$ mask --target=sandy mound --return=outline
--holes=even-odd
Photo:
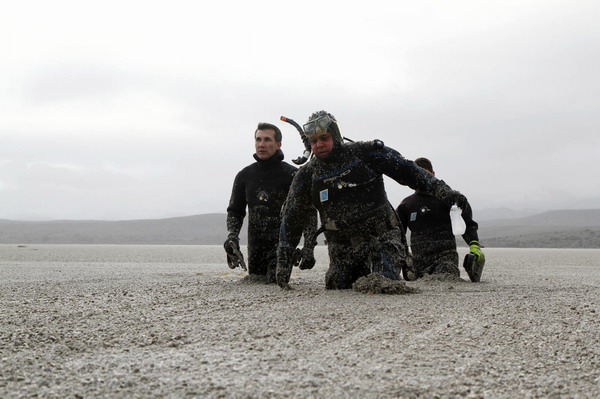
[[[370,294],[403,294],[417,292],[416,288],[408,287],[403,280],[392,280],[376,273],[372,273],[367,276],[361,277],[353,284],[352,289],[355,291]]]
[[[267,284],[267,276],[265,275],[245,275],[240,281],[241,284]]]

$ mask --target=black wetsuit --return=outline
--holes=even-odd
[[[382,175],[387,175],[401,184],[434,192],[441,198],[452,196],[454,192],[447,185],[425,172],[413,162],[407,160],[394,150],[384,146],[381,141],[344,144],[336,143],[332,152],[326,157],[313,159],[299,170],[295,177],[286,203],[282,212],[282,221],[279,247],[295,248],[299,241],[301,232],[298,227],[303,225],[307,215],[315,208],[319,211],[321,223],[324,228],[329,251],[330,265],[326,275],[326,288],[350,288],[359,277],[375,272],[392,279],[401,279],[401,269],[405,264],[408,251],[396,213],[387,198]],[[288,265],[288,280],[292,269]],[[280,273],[278,269],[278,284]]]
[[[450,209],[449,205],[428,194],[418,191],[412,195],[405,198],[398,207],[397,211],[405,231],[408,227],[411,232],[410,240],[414,266],[420,278],[426,274],[436,274],[445,273],[459,276],[459,270],[458,265],[459,261],[455,237],[452,232],[451,220],[449,215]],[[472,220],[472,211],[468,203],[462,213],[466,226],[465,232],[462,236],[467,244],[474,240],[478,242],[478,224]]]
[[[239,235],[248,206],[248,274],[267,275],[271,282],[275,282],[276,252],[280,223],[280,212],[297,168],[283,161],[284,155],[279,149],[272,157],[266,160],[262,160],[255,155],[256,162],[244,168],[236,175],[227,212],[227,229]]]

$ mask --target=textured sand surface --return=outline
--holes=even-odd
[[[534,250],[486,249],[488,260],[481,284],[432,278],[406,284],[420,292],[402,295],[371,295],[350,291],[325,291],[324,286],[326,248],[318,247],[317,266],[311,271],[293,270],[291,292],[245,279],[240,271],[229,271],[219,246],[30,246],[0,245],[0,398],[182,397],[237,398],[271,397],[444,398],[566,398],[599,398],[600,390],[600,250]]]

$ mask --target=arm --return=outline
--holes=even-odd
[[[316,263],[316,259],[314,257],[314,248],[317,244],[317,238],[316,240],[317,230],[317,214],[316,210],[311,211],[307,218],[306,226],[303,233],[304,239],[303,247],[300,253],[300,259],[298,265],[300,269],[312,269]]]
[[[479,244],[478,231],[478,225],[472,218],[472,210],[468,202],[463,210],[462,215],[466,225],[466,231],[462,236],[465,241],[469,247],[470,252],[477,256],[477,261],[482,265],[485,261],[485,256],[481,249],[481,245]]]
[[[412,161],[406,159],[395,150],[385,146],[379,140],[372,143],[364,143],[371,146],[367,150],[367,158],[373,169],[377,172],[385,175],[391,178],[400,184],[408,186],[413,189],[429,193],[450,206],[456,203],[463,210],[468,200],[459,192],[454,190],[443,181],[436,178],[418,166]]]
[[[247,202],[245,196],[245,186],[242,171],[236,175],[233,186],[229,204],[227,211],[227,219],[226,221],[228,233],[227,239],[224,243],[224,247],[227,254],[227,261],[230,268],[235,268],[240,265],[244,270],[246,269],[239,245],[239,234],[241,230],[246,212]]]
[[[465,222],[466,226],[465,232],[462,237],[468,246],[473,241],[479,241],[478,234],[478,225],[472,218],[472,210],[468,202],[462,212],[462,217]]]
[[[245,195],[245,183],[241,172],[236,175],[233,186],[228,208],[227,209],[227,229],[230,237],[238,237],[246,214],[246,209],[247,203]]]
[[[397,214],[398,214],[399,218],[404,234],[406,234],[409,220],[409,216],[407,211],[406,208],[406,204],[402,203],[401,203],[396,210]]]
[[[308,165],[299,170],[294,177],[286,200],[281,212],[282,219],[280,228],[279,241],[277,251],[277,270],[276,274],[277,282],[282,288],[289,288],[288,284],[292,268],[293,252],[300,240],[303,227],[308,229],[308,223],[312,214],[316,218],[316,213],[312,206],[310,193],[311,191],[311,174],[307,170],[309,169]]]

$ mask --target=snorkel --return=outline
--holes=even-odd
[[[311,147],[305,134],[302,128],[298,123],[291,119],[281,115],[280,120],[288,123],[292,125],[297,129],[299,133],[305,148],[304,152],[303,152],[302,156],[292,160],[293,163],[297,165],[301,165],[305,163],[309,159],[311,155]]]

